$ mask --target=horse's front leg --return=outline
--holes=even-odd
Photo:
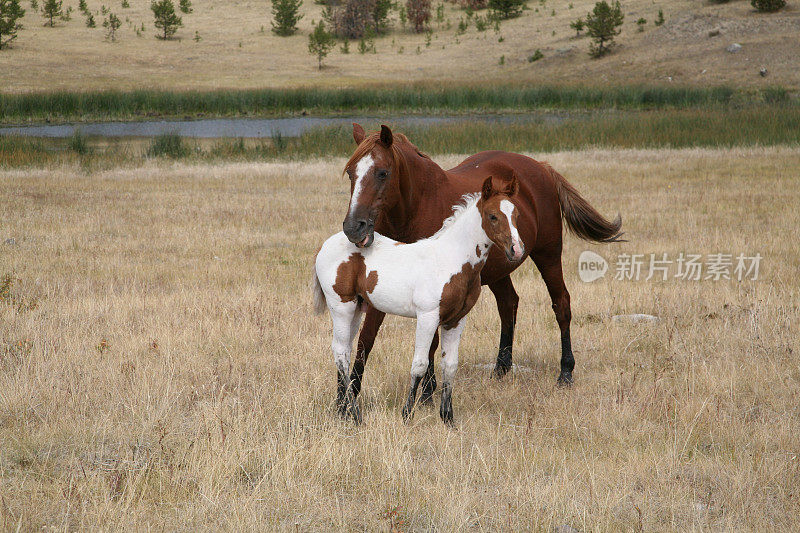
[[[442,394],[440,410],[440,416],[447,426],[453,426],[452,391],[452,387],[458,364],[458,353],[461,335],[465,324],[466,318],[462,318],[460,322],[453,329],[442,328],[441,338],[442,342]]]
[[[415,345],[415,349],[411,367],[410,389],[408,398],[402,412],[404,420],[408,421],[415,405],[417,392],[418,387],[429,366],[428,356],[431,343],[439,325],[439,311],[438,308],[436,310],[422,314],[417,315],[417,319]]]

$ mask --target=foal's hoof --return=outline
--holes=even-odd
[[[448,410],[443,408],[440,411],[440,416],[445,425],[449,428],[454,428],[453,416],[453,412],[452,408]]]
[[[569,387],[574,383],[571,371],[561,371],[556,384],[560,387]]]
[[[407,403],[403,408],[401,413],[402,415],[403,420],[405,423],[409,423],[411,419],[413,412],[413,405],[411,406],[410,407]]]
[[[437,386],[436,380],[433,376],[430,380],[423,380],[423,386],[420,397],[419,402],[424,405],[428,405],[433,403],[433,396]]]

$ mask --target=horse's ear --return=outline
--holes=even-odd
[[[518,182],[516,174],[513,174],[511,180],[507,184],[504,192],[509,196],[513,196],[517,193],[518,189]]]
[[[359,124],[353,122],[353,137],[356,143],[360,145],[366,136],[363,127]]]
[[[492,183],[492,176],[488,176],[483,183],[481,191],[481,196],[484,201],[488,200],[493,194]]]
[[[380,141],[386,149],[387,148],[391,147],[393,140],[393,135],[391,130],[387,125],[382,125],[380,135]]]

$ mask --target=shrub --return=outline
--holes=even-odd
[[[757,11],[762,12],[775,12],[783,8],[786,4],[786,0],[751,0],[751,4]]]
[[[491,10],[494,17],[501,20],[513,18],[520,16],[525,5],[525,0],[489,0],[488,5],[489,9]]]
[[[664,24],[665,20],[664,16],[663,11],[662,9],[659,9],[656,20],[654,21],[654,25],[656,26],[660,26]]]
[[[148,157],[156,157],[165,156],[175,158],[186,157],[189,153],[189,149],[184,143],[180,135],[173,133],[167,133],[158,136],[153,139],[147,151]]]
[[[70,138],[69,143],[69,148],[80,155],[84,155],[88,153],[89,149],[86,137],[81,133],[79,129],[76,129],[73,134]]]
[[[326,29],[322,19],[314,29],[314,30],[309,36],[308,52],[316,56],[318,60],[318,67],[321,71],[322,65],[322,60],[327,56],[331,49],[335,46],[336,40],[335,36]]]
[[[79,0],[79,10],[85,13],[88,12],[88,7],[86,1],[87,0]]]
[[[273,20],[272,23],[272,32],[281,36],[288,36],[294,34],[297,29],[297,24],[302,17],[299,11],[302,4],[302,0],[273,0],[272,7]]]
[[[412,25],[415,32],[418,33],[425,31],[425,27],[431,17],[431,0],[407,0],[406,7],[409,21]]]
[[[580,34],[582,30],[583,31],[585,24],[582,18],[580,18],[570,23],[570,28],[574,29],[576,32],[576,37],[581,35]]]
[[[343,4],[330,8],[326,17],[331,25],[333,33],[338,37],[350,39],[360,39],[365,35],[368,29],[372,28],[374,24],[375,0],[346,0]]]
[[[0,50],[17,37],[17,31],[22,28],[22,24],[17,21],[24,16],[25,12],[19,4],[19,0],[0,0]]]
[[[91,13],[87,13],[86,17],[86,26],[90,28],[94,28],[96,27],[96,23],[94,18],[92,14]]]
[[[536,50],[532,55],[528,57],[528,62],[532,63],[533,62],[537,61],[543,58],[544,56],[540,49],[536,49]]]
[[[644,17],[640,17],[636,22],[638,29],[639,33],[644,31],[644,26],[646,25],[647,21]]]
[[[47,25],[54,28],[54,19],[63,15],[62,6],[62,0],[46,0],[42,7],[42,15],[49,19]]]
[[[111,40],[113,43],[115,40],[117,28],[118,30],[121,25],[121,21],[114,13],[110,13],[103,23],[103,27],[107,29],[107,33],[106,38]]]
[[[179,0],[179,9],[182,13],[187,14],[189,14],[193,12],[192,4],[190,0]]]
[[[179,27],[182,26],[182,19],[176,15],[174,5],[172,0],[152,0],[151,5],[151,9],[154,15],[155,22],[154,23],[155,27],[163,32],[159,37],[163,40],[166,40],[173,36]]]
[[[587,32],[592,39],[592,44],[590,47],[590,55],[595,58],[600,57],[608,53],[609,48],[613,43],[613,38],[621,32],[620,28],[624,17],[618,0],[613,5],[609,5],[605,0],[601,0],[595,4],[593,11],[587,14],[586,20]]]

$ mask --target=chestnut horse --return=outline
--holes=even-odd
[[[402,415],[408,421],[415,404],[418,387],[429,366],[428,352],[434,336],[441,325],[443,387],[440,416],[447,425],[453,424],[452,387],[458,363],[458,347],[467,315],[477,301],[481,290],[480,274],[493,243],[499,247],[510,261],[518,262],[524,258],[524,247],[516,226],[518,212],[512,198],[516,192],[516,180],[493,186],[492,177],[487,177],[479,194],[465,195],[463,204],[453,207],[454,213],[432,237],[405,245],[376,233],[371,247],[360,248],[349,242],[342,231],[325,240],[315,260],[313,287],[315,311],[321,313],[328,308],[333,324],[332,350],[338,378],[337,402],[340,414],[360,421],[360,412],[350,382],[350,355],[365,304],[386,313],[416,318],[416,339],[411,371],[410,392]]]
[[[620,240],[621,216],[610,222],[593,208],[566,179],[547,165],[520,154],[497,151],[484,151],[469,157],[452,169],[445,171],[418,149],[402,134],[394,134],[385,124],[379,133],[366,134],[360,125],[353,123],[353,137],[358,146],[343,170],[351,180],[351,196],[348,211],[343,223],[343,231],[350,241],[360,247],[371,246],[375,231],[400,242],[411,243],[434,234],[450,214],[452,206],[465,194],[477,192],[488,175],[509,180],[516,175],[519,189],[515,203],[519,210],[518,228],[526,250],[539,270],[546,285],[560,330],[561,354],[559,386],[573,383],[574,360],[570,337],[570,298],[562,275],[562,219],[574,234],[589,241],[611,242]],[[481,275],[481,283],[488,286],[494,295],[501,322],[500,342],[494,374],[500,378],[512,367],[512,351],[518,300],[510,275],[521,263],[509,261],[499,249],[493,247]],[[354,394],[359,392],[365,364],[385,314],[369,306],[358,341],[351,377]],[[432,363],[423,381],[422,401],[429,401],[436,386]],[[428,355],[431,361],[438,346],[438,335],[434,335]]]

